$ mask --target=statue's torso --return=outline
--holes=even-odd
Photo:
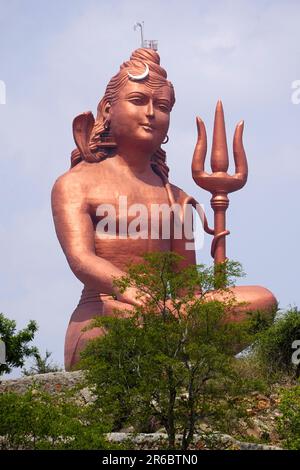
[[[125,268],[130,261],[137,262],[142,261],[142,256],[147,252],[171,250],[170,237],[163,239],[162,234],[162,218],[152,214],[154,206],[163,204],[169,207],[169,202],[166,190],[160,177],[154,174],[138,177],[117,167],[112,174],[110,167],[106,166],[105,161],[95,165],[91,164],[82,166],[82,178],[87,182],[85,194],[89,214],[93,223],[95,246],[95,254],[108,260],[121,269]],[[103,233],[108,229],[107,209],[111,215],[109,226],[110,232],[109,236]],[[138,226],[137,217],[141,213],[142,225]],[[139,238],[139,230],[143,230],[143,236]],[[151,234],[151,218],[152,220],[152,234],[156,234],[152,239]],[[115,224],[113,219],[114,209],[116,216]]]

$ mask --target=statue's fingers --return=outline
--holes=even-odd
[[[206,132],[205,125],[201,118],[197,117],[196,120],[198,136],[196,145],[194,151],[192,165],[192,172],[194,173],[195,172],[204,171],[204,163],[207,151],[207,137]]]
[[[248,167],[246,155],[243,144],[243,139],[244,121],[240,121],[236,127],[234,135],[233,144],[233,149],[235,165],[235,170],[238,174],[243,176],[246,181],[248,173]]]

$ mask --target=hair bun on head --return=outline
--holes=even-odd
[[[129,61],[125,62],[121,65],[120,69],[136,67],[139,68],[143,68],[143,64],[147,64],[150,70],[155,73],[166,79],[167,77],[167,73],[160,65],[160,57],[158,53],[152,49],[143,48],[139,48],[132,53]]]
[[[160,65],[160,58],[159,54],[152,49],[140,48],[131,53],[130,60],[136,60],[148,62],[152,62],[158,65]]]

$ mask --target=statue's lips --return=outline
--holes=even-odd
[[[150,132],[152,132],[155,128],[150,124],[145,123],[141,123],[140,126],[144,128],[146,130]]]

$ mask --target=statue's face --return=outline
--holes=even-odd
[[[141,83],[135,82],[129,80],[119,93],[118,98],[112,105],[109,111],[109,118],[111,125],[111,130],[118,147],[132,147],[144,148],[145,150],[155,152],[164,140],[168,130],[171,107],[171,92],[170,87],[166,84],[155,90]]]

